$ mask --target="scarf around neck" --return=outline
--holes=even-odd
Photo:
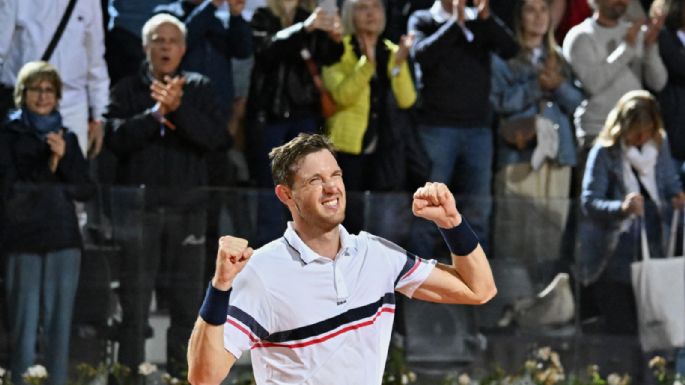
[[[58,132],[62,127],[62,118],[60,113],[56,110],[47,115],[40,115],[33,112],[24,107],[21,108],[11,115],[11,120],[20,120],[28,127],[39,137],[43,139],[51,132]]]
[[[623,161],[623,177],[627,192],[640,192],[640,182],[642,184],[652,200],[660,207],[660,200],[656,180],[656,171],[657,159],[659,150],[654,140],[649,140],[639,149],[634,146],[628,146],[622,143]]]

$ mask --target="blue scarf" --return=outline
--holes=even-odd
[[[62,127],[62,118],[60,113],[56,110],[47,115],[40,115],[30,111],[25,107],[22,108],[15,111],[10,115],[10,120],[19,120],[25,124],[28,127],[33,130],[36,135],[42,139],[44,139],[51,132],[58,132]]]

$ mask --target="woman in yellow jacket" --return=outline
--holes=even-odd
[[[412,106],[416,100],[416,92],[406,59],[413,40],[411,36],[402,36],[399,46],[379,38],[385,27],[385,14],[381,0],[346,0],[343,6],[342,15],[343,27],[346,35],[343,39],[344,52],[339,62],[323,69],[323,78],[325,86],[330,92],[336,103],[337,109],[336,113],[326,121],[327,132],[338,151],[338,162],[342,169],[347,190],[354,191],[373,189],[372,179],[374,164],[382,154],[378,150],[384,144],[384,136],[393,120],[393,112],[395,108],[406,109]]]

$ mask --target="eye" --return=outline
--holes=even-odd
[[[309,179],[308,182],[309,185],[314,185],[314,186],[322,184],[322,179],[320,176],[316,176]]]

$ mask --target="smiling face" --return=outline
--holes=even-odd
[[[173,75],[177,71],[186,49],[185,40],[182,32],[174,25],[170,23],[162,23],[151,33],[149,41],[144,47],[153,75],[160,80],[166,75]]]
[[[26,86],[24,101],[26,108],[30,111],[39,115],[47,115],[53,112],[57,105],[57,91],[53,83],[47,80],[40,80]]]
[[[343,221],[345,216],[346,198],[341,169],[332,153],[327,150],[321,150],[305,156],[299,161],[294,176],[292,187],[281,185],[277,186],[277,193],[279,197],[290,209],[296,229],[301,233],[312,234],[331,231]]]

